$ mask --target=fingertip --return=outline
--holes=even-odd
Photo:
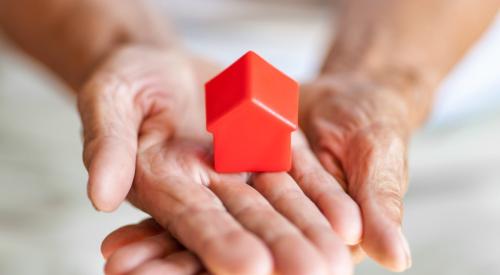
[[[104,239],[101,244],[101,252],[103,256],[106,260],[118,249],[132,243],[140,241],[157,234],[163,230],[152,220],[148,219],[136,224],[132,224],[120,227],[109,234]]]
[[[125,199],[126,195],[120,195],[111,192],[110,188],[105,184],[91,183],[89,179],[88,188],[88,196],[92,205],[94,209],[100,212],[112,212],[116,210],[121,204]]]
[[[357,244],[361,241],[363,229],[361,212],[359,207],[350,196],[343,191],[336,191],[336,192],[325,195],[318,202],[327,219],[337,234],[343,239],[346,244],[351,245]]]
[[[89,198],[93,206],[97,211],[108,212],[112,212],[117,209],[126,198],[132,184],[132,176],[127,175],[131,172],[125,171],[118,171],[115,167],[111,167],[105,163],[99,162],[93,162],[90,167],[89,172],[88,188],[87,190]]]
[[[92,153],[87,153],[88,169],[88,196],[96,210],[106,212],[111,212],[117,209],[125,199],[131,187],[135,172],[136,150],[136,144],[115,138],[110,137],[108,138],[99,138],[87,145],[86,150]]]
[[[115,274],[119,273],[123,270],[127,268],[123,266],[123,263],[127,262],[127,246],[111,251],[107,252],[109,253],[106,258],[106,262],[104,266],[104,274]]]
[[[380,230],[368,230],[362,244],[363,249],[375,260],[383,266],[394,272],[402,272],[410,268],[412,263],[411,259],[411,255],[408,243],[400,228],[393,226]]]
[[[318,248],[326,260],[327,265],[331,275],[348,275],[353,273],[353,262],[350,251],[342,238],[333,232],[330,227],[324,226],[325,227],[315,226],[313,230],[309,230],[306,235]]]
[[[145,262],[169,254],[178,249],[178,245],[169,237],[165,234],[159,234],[140,241],[129,244],[116,250],[109,258],[105,265],[105,274],[125,274],[136,268]]]
[[[407,269],[411,266],[411,256],[409,246],[407,241],[401,230],[402,212],[402,200],[400,192],[396,189],[397,185],[391,184],[386,184],[383,189],[378,186],[374,188],[368,185],[358,193],[357,200],[360,205],[363,212],[363,234],[362,247],[369,256],[386,268],[395,272],[401,272]]]
[[[116,271],[121,269],[119,267],[120,265],[119,260],[117,260],[117,256],[116,255],[119,255],[120,254],[120,250],[117,251],[108,256],[106,263],[105,261],[104,270],[104,274],[109,275],[117,273]],[[118,256],[118,257],[122,257],[120,256]]]
[[[119,229],[118,229],[107,235],[101,243],[100,250],[102,255],[105,260],[108,260],[109,256],[117,249],[114,238],[115,239],[117,234],[123,227]]]
[[[402,232],[400,228],[398,231],[398,237],[397,246],[398,246],[396,254],[399,256],[397,257],[393,257],[393,259],[397,259],[397,261],[394,261],[394,266],[393,271],[398,272],[402,272],[410,268],[412,264],[412,258],[408,242],[406,238]]]

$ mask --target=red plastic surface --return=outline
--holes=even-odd
[[[213,134],[214,140],[214,162],[215,170],[219,172],[267,172],[286,171],[291,168],[291,133],[297,129],[299,84],[271,65],[255,53],[250,51],[205,85],[206,91],[206,116],[207,130]]]

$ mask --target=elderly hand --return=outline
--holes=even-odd
[[[131,274],[168,274],[172,275],[199,274],[205,271],[202,264],[196,256],[187,250],[180,244],[167,232],[151,218],[138,223],[124,226],[114,231],[108,235],[102,243],[101,251],[105,259],[108,260],[105,269],[105,274],[126,274],[128,270],[135,270]]]
[[[388,268],[397,271],[401,271],[411,266],[411,258],[408,244],[401,230],[403,197],[407,187],[407,148],[411,126],[409,99],[405,98],[415,86],[407,85],[402,81],[396,86],[368,80],[360,76],[338,75],[336,76],[325,76],[304,87],[302,96],[301,125],[315,154],[325,169],[341,183],[344,189],[358,204],[362,212],[363,232],[361,247],[370,256]]]
[[[89,195],[97,209],[112,211],[127,196],[132,203],[149,214],[181,243],[199,257],[208,270],[217,274],[267,274],[274,272],[281,274],[351,274],[352,266],[348,249],[332,227],[349,243],[355,243],[360,239],[361,221],[358,207],[317,161],[299,132],[294,136],[293,155],[293,167],[291,173],[265,173],[251,176],[249,185],[248,175],[219,174],[212,170],[210,162],[210,143],[203,125],[202,84],[213,67],[195,61],[180,52],[139,47],[122,49],[101,66],[79,95],[79,106],[83,121],[85,142],[84,159],[89,172]],[[133,265],[124,261],[124,268],[116,274],[127,274],[139,268],[140,262]],[[120,260],[115,260],[113,265],[119,265]]]

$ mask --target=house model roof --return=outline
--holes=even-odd
[[[217,127],[218,123],[222,123],[224,117],[230,115],[232,110],[236,108],[241,104],[247,102],[252,102],[255,108],[260,108],[269,113],[276,119],[280,121],[292,131],[297,128],[298,112],[298,98],[299,88],[298,83],[277,69],[251,50],[206,84],[206,111],[207,127],[208,131],[213,132]]]

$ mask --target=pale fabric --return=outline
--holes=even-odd
[[[86,174],[81,163],[80,123],[72,101],[54,79],[4,45],[0,47],[0,275],[74,275],[101,274],[103,262],[99,254],[99,244],[106,233],[120,225],[137,221],[145,215],[125,205],[115,214],[96,213],[86,199]],[[411,184],[406,203],[405,229],[414,252],[414,268],[405,274],[438,274],[447,275],[498,274],[500,267],[500,214],[500,182],[499,178],[500,156],[500,113],[497,105],[463,119],[464,115],[439,115],[434,125],[421,132],[416,138],[410,152]],[[197,1],[171,0],[163,4],[170,13],[177,12],[176,21],[189,46],[198,51],[215,56],[222,64],[227,64],[248,49],[256,50],[291,75],[300,79],[307,79],[313,75],[321,59],[326,32],[329,28],[326,11],[316,4],[308,5],[298,2],[288,5],[264,2],[241,1],[226,7],[225,13],[214,13],[228,1]],[[463,89],[478,91],[490,80],[477,81],[478,77],[500,72],[493,66],[499,61],[497,49],[495,58],[473,57],[468,64],[478,62],[485,66],[479,66],[450,78],[449,91],[459,94],[466,93]],[[367,261],[358,268],[359,274],[392,274]],[[444,98],[437,104],[444,109],[458,110],[470,104],[481,104],[470,96],[466,103],[448,107]],[[203,4],[207,11],[194,14],[183,3]],[[498,43],[498,32],[484,47]],[[479,106],[494,106],[493,96],[484,104]],[[500,85],[496,82],[488,87],[498,92]]]

